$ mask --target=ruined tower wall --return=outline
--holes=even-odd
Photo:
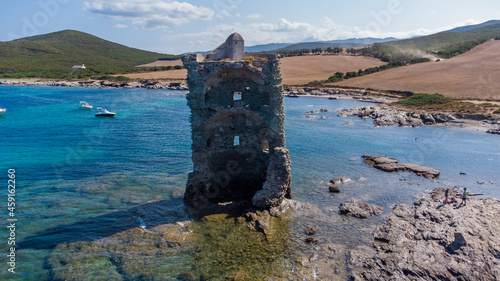
[[[241,40],[233,40],[229,41],[229,39],[226,43],[226,47],[228,56],[229,59],[234,60],[240,60],[243,58],[244,54],[244,42]]]
[[[234,33],[228,37],[226,41],[206,56],[206,59],[214,61],[222,60],[226,58],[233,61],[241,60],[244,55],[244,41],[242,37],[238,33]]]
[[[191,111],[193,163],[195,168],[189,177],[184,200],[187,206],[194,210],[200,210],[210,204],[232,201],[248,201],[258,208],[269,208],[280,204],[283,199],[291,197],[290,184],[289,153],[285,146],[283,98],[278,56],[271,55],[264,59],[252,62],[240,61],[204,61],[203,56],[189,55],[182,59],[188,71],[187,81],[190,89],[187,99]]]

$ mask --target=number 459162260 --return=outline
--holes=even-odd
[[[15,178],[16,177],[14,169],[9,169],[8,172],[8,204],[9,216],[14,218],[15,214],[14,212],[15,208],[15,195],[16,191]]]

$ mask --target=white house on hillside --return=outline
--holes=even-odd
[[[81,69],[86,69],[85,65],[83,64],[81,65],[74,65],[72,68],[73,72],[74,71]]]

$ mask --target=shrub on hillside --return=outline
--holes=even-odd
[[[122,82],[126,81],[130,81],[131,79],[129,77],[121,76],[117,76],[116,78],[115,76],[113,80],[116,81]]]
[[[316,81],[312,81],[307,84],[307,86],[312,87],[320,87],[324,85],[323,81],[314,80]]]
[[[418,105],[439,104],[443,104],[452,101],[450,98],[445,97],[442,95],[437,93],[433,94],[422,93],[418,93],[400,101],[398,102],[402,104],[414,105]]]
[[[330,82],[335,82],[342,81],[343,79],[344,73],[340,72],[336,72],[335,74],[329,77],[326,81],[327,82],[332,83]]]
[[[391,94],[397,95],[400,96],[407,98],[414,95],[416,93],[414,93],[410,91],[403,91],[391,90],[386,91]]]
[[[455,44],[447,47],[437,52],[437,55],[443,58],[451,58],[451,57],[459,55],[469,51],[479,45],[482,44],[488,40],[488,39],[484,38],[482,39],[473,40],[457,44]]]

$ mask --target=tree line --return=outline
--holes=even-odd
[[[284,57],[302,56],[327,54],[328,55],[339,55],[344,53],[344,49],[339,47],[332,47],[328,46],[330,47],[324,48],[319,47],[310,49],[311,48],[305,48],[290,50],[282,50],[284,49],[279,50],[263,52],[259,52],[259,54],[270,54],[268,53],[278,54]],[[349,48],[345,50],[349,54],[356,54],[355,48]]]
[[[413,59],[409,61],[393,62],[380,66],[371,67],[363,70],[359,69],[358,71],[346,72],[348,73],[337,72],[333,75],[328,78],[325,82],[329,83],[341,81],[343,80],[366,75],[393,68],[419,63],[428,62],[431,60],[427,58],[419,58],[417,59]]]

